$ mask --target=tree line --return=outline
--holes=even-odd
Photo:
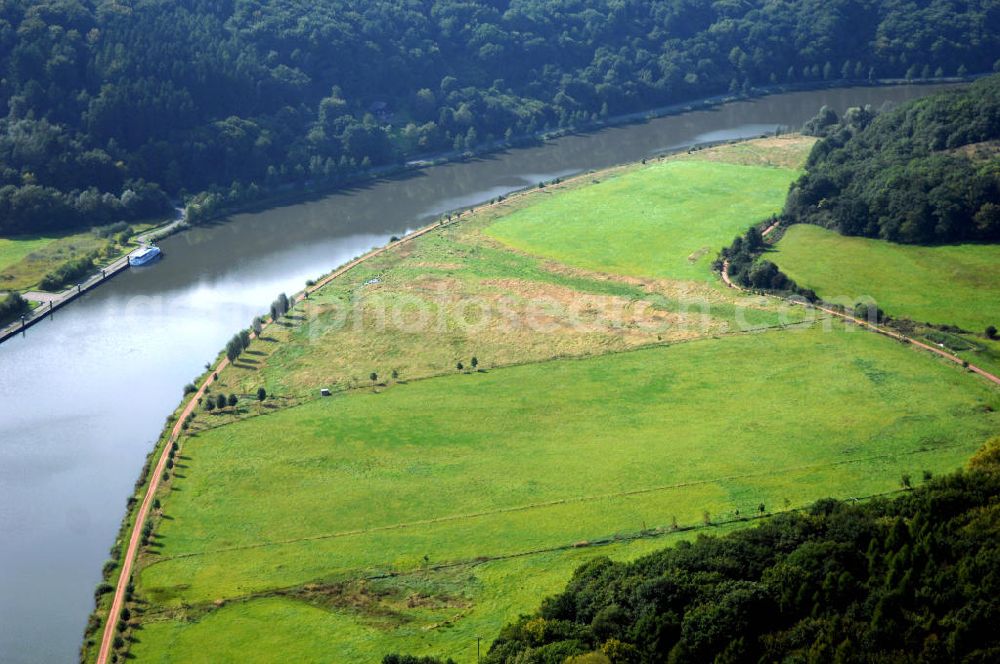
[[[733,283],[748,289],[773,291],[797,295],[811,302],[816,302],[819,298],[813,290],[801,287],[772,262],[763,257],[768,248],[759,225],[750,228],[743,235],[737,236],[729,246],[722,249],[719,256],[713,263],[713,269],[720,272],[728,263],[728,275]],[[778,220],[773,217],[766,225],[773,225]]]
[[[6,111],[0,123],[0,233],[74,228],[166,211],[166,197],[203,193],[201,212],[307,181],[336,182],[369,167],[395,165],[420,154],[466,150],[560,128],[584,127],[615,115],[763,86],[989,71],[1000,56],[1000,14],[991,0],[887,2],[873,0],[701,2],[686,0],[518,0],[327,0],[313,3],[248,0],[127,0],[5,0],[0,3],[0,103]]]
[[[809,156],[805,174],[793,185],[785,205],[785,216],[790,223],[814,223],[845,234],[877,238],[902,243],[927,244],[973,241],[1000,242],[1000,161],[994,141],[1000,139],[1000,76],[990,76],[965,89],[948,91],[908,103],[892,111],[878,114],[869,109],[851,109],[841,118],[826,108],[806,126],[806,131],[822,137]]]
[[[598,557],[577,569],[563,592],[544,600],[538,610],[502,628],[483,661],[488,664],[630,664],[723,661],[939,662],[944,661],[989,662],[1000,659],[1000,638],[995,627],[1000,604],[1000,541],[994,536],[1000,513],[1000,438],[993,438],[971,461],[968,468],[936,479],[925,471],[919,487],[908,474],[900,477],[901,495],[856,504],[824,499],[803,511],[778,514],[758,526],[719,537],[702,536],[625,564]],[[437,661],[393,655],[385,658],[386,664]]]

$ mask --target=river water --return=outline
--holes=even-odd
[[[757,135],[780,126],[799,127],[824,104],[840,111],[853,105],[903,101],[930,93],[940,86],[852,88],[783,94],[555,140],[543,146],[515,150],[482,159],[434,167],[303,202],[236,216],[223,222],[187,231],[161,242],[166,258],[152,266],[128,271],[0,347],[0,663],[75,661],[84,624],[93,604],[92,593],[125,509],[125,500],[167,416],[179,402],[182,386],[198,374],[237,329],[247,326],[254,315],[264,312],[276,293],[300,290],[307,278],[316,277],[368,249],[451,210],[477,203],[539,181],[605,167],[702,142]]]

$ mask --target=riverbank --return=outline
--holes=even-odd
[[[113,549],[122,552],[117,564],[110,571],[119,570],[111,601],[107,606],[107,613],[101,615],[102,594],[98,596],[98,607],[88,624],[88,633],[95,631],[103,623],[104,627],[94,661],[100,664],[107,664],[116,640],[117,622],[132,583],[132,569],[139,547],[143,540],[142,531],[153,507],[156,493],[161,481],[167,479],[166,468],[176,451],[184,451],[177,444],[192,414],[218,376],[231,363],[227,357],[220,357],[205,373],[197,388],[167,422],[173,425],[150,456],[157,460],[150,473],[150,462],[146,464],[141,480],[137,485],[138,494],[129,499],[129,506],[136,508],[128,514],[123,524],[123,531],[129,534],[127,542],[117,541]],[[442,223],[435,223],[410,233],[390,245],[376,248],[338,268],[318,281],[312,286],[292,295],[290,299],[292,307],[345,273],[392,248],[403,245],[441,227]],[[277,322],[273,319],[263,318],[262,334]],[[86,645],[83,658],[88,661]]]
[[[110,574],[117,574],[113,594],[103,593],[98,596],[98,605],[88,624],[84,640],[83,660],[106,664],[115,650],[125,644],[119,619],[123,606],[136,587],[133,570],[144,539],[143,531],[153,514],[157,491],[172,475],[165,471],[168,461],[174,458],[185,459],[185,434],[198,406],[232,363],[220,354],[196,383],[197,389],[188,394],[168,421],[166,429],[145,465],[135,493],[128,500],[129,510],[113,549],[118,552],[115,567],[105,567],[106,576],[101,588],[109,588]],[[533,185],[478,206],[473,210],[460,210],[446,218],[420,228],[387,245],[375,248],[337,268],[290,297],[293,306],[310,302],[339,279],[388,252],[408,253],[407,245],[431,233],[448,231],[473,220],[493,217],[546,199],[551,193],[573,191],[589,187],[595,182],[646,168],[647,159],[636,162],[616,165],[599,171],[582,174],[544,187]],[[260,338],[282,337],[284,329],[273,320],[265,317]],[[804,161],[804,148],[800,147],[797,162]],[[741,143],[745,141],[717,141],[719,145]],[[93,638],[101,627],[101,640],[97,643]],[[222,390],[234,389],[223,380]],[[681,262],[687,264],[688,260],[682,257]],[[410,379],[418,377],[408,373]],[[798,142],[791,138],[783,140]]]
[[[146,230],[129,239],[132,246],[124,246],[120,255],[109,262],[96,267],[95,271],[77,284],[57,293],[27,291],[21,294],[30,304],[30,309],[18,320],[13,321],[0,328],[0,344],[14,336],[25,333],[31,327],[47,317],[53,319],[56,311],[108,281],[130,267],[128,256],[137,248],[154,242],[168,236],[184,226],[186,218],[184,210],[178,210],[174,220]]]

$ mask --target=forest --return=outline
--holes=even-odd
[[[169,199],[198,195],[200,213],[303,183],[336,183],[363,171],[437,153],[463,152],[564,128],[586,128],[609,117],[714,95],[752,92],[765,86],[963,75],[995,69],[1000,55],[1000,5],[994,0],[787,0],[783,1],[611,0],[322,0],[0,0],[0,103],[8,110],[0,123],[0,234],[61,230],[145,217],[166,211]]]
[[[1000,137],[1000,75],[981,79],[965,90],[951,91],[916,100],[890,112],[876,114],[870,109],[852,109],[839,118],[827,108],[805,128],[823,138],[814,148],[807,163],[807,171],[792,188],[784,211],[787,221],[817,224],[846,234],[914,244],[937,244],[964,241],[1000,242],[1000,161],[997,157]]]
[[[562,593],[544,600],[536,613],[503,627],[483,661],[490,664],[634,664],[650,662],[819,661],[846,662],[992,662],[1000,659],[1000,642],[995,627],[1000,605],[1000,540],[996,535],[1000,516],[1000,438],[994,438],[970,461],[969,468],[938,478],[901,476],[901,494],[860,504],[823,500],[802,511],[776,515],[758,526],[719,537],[703,536],[625,564],[599,557],[578,569]],[[384,660],[391,664],[428,664],[434,660],[392,655]]]

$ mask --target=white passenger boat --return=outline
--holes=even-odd
[[[145,265],[153,261],[161,255],[161,250],[155,246],[146,246],[130,254],[128,259],[131,266],[138,266]]]

